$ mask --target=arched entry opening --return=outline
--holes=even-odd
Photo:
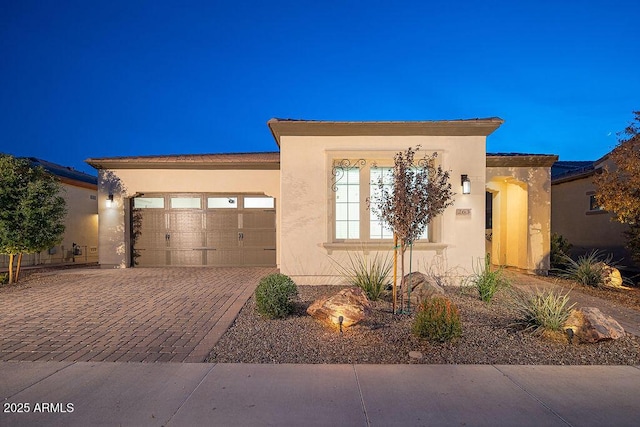
[[[528,269],[528,191],[527,184],[512,177],[498,176],[492,178],[487,184],[486,189],[491,198],[487,205],[491,210],[491,229],[487,229],[487,251],[490,255],[492,264],[524,269]]]

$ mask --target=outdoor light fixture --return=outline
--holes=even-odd
[[[341,335],[343,334],[343,330],[342,326],[343,324],[344,318],[342,315],[338,317],[339,325],[339,331]]]
[[[109,208],[113,205],[113,202],[114,198],[113,194],[109,194],[106,203],[106,207]]]
[[[471,182],[467,174],[461,175],[462,194],[470,194],[471,192]]]

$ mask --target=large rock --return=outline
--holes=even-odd
[[[317,320],[339,326],[339,317],[343,316],[343,327],[349,327],[363,320],[370,313],[371,305],[364,291],[357,287],[353,287],[342,290],[333,296],[318,299],[311,304],[306,312]]]
[[[565,329],[572,329],[575,336],[579,342],[593,343],[604,340],[614,340],[624,337],[625,333],[621,325],[613,318],[602,313],[598,308],[592,307],[585,307],[572,310],[571,313],[564,326]]]
[[[441,295],[445,293],[443,288],[434,281],[424,274],[420,272],[412,272],[412,273],[405,275],[401,282],[402,290],[406,294],[410,286],[411,289],[410,298],[410,303],[417,305],[422,301],[434,295]]]
[[[604,263],[599,263],[602,270],[603,276],[603,286],[608,287],[629,289],[623,285],[623,280],[620,271],[616,268],[612,266],[608,265]]]

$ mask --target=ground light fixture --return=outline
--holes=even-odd
[[[343,324],[344,318],[342,315],[338,317],[339,327],[339,332],[341,336],[343,333]]]
[[[462,174],[461,176],[462,194],[470,194],[471,192],[471,182],[467,174]]]

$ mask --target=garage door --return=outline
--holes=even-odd
[[[276,215],[274,199],[268,196],[246,195],[174,194],[166,195],[147,195],[134,199],[134,206],[141,214],[140,234],[134,248],[138,255],[137,265],[142,266],[276,266]]]

